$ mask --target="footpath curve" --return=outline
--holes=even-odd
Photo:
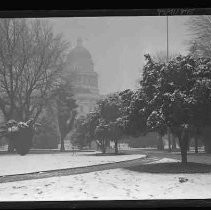
[[[155,157],[145,157],[147,156],[136,159],[112,163],[108,163],[96,165],[86,166],[82,167],[70,168],[59,169],[53,170],[43,171],[28,173],[20,174],[8,175],[0,176],[0,183],[14,182],[19,181],[48,178],[53,177],[65,176],[79,174],[105,170],[111,169],[122,168],[131,166],[135,166],[140,164],[144,164],[156,161],[163,158]]]

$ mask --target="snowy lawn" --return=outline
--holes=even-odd
[[[29,154],[25,156],[21,156],[16,154],[12,155],[0,155],[0,176],[5,175],[19,174],[33,172],[50,170],[68,168],[72,168],[86,166],[102,164],[130,160],[140,158],[146,156],[141,154],[125,155],[118,155],[100,156],[98,152],[78,152],[76,155],[71,153],[67,153],[45,154]]]
[[[164,174],[139,172],[128,169],[110,169],[112,170],[107,170],[88,173],[61,177],[57,177],[42,179],[24,181],[5,183],[0,183],[0,201],[32,201],[55,200],[55,201],[62,200],[131,200],[154,199],[202,199],[211,198],[211,173],[197,174],[187,174],[183,173],[179,174],[170,174],[168,173]],[[158,163],[170,163],[171,159],[165,159]],[[180,182],[181,178],[184,182]]]

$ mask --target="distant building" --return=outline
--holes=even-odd
[[[91,54],[90,53],[83,45],[82,39],[78,37],[77,42],[77,44],[75,48],[73,48],[67,56],[65,67],[65,71],[72,85],[75,99],[78,106],[77,111],[79,112],[78,113],[77,117],[84,116],[94,109],[97,100],[100,98],[98,86],[98,75],[94,70],[94,65]]]
[[[65,73],[72,86],[73,90],[74,97],[78,106],[77,109],[77,118],[82,116],[86,116],[90,111],[94,110],[96,103],[101,97],[99,93],[98,84],[98,74],[94,70],[94,64],[90,52],[83,46],[83,42],[81,38],[78,38],[76,46],[71,50],[67,56],[65,64]],[[72,130],[66,137],[65,144],[65,148],[71,148],[71,136],[73,132]]]

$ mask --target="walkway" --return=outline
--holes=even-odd
[[[156,161],[162,158],[153,157],[145,158],[147,157],[143,158],[140,158],[132,160],[123,161],[119,162],[102,164],[83,167],[71,168],[52,170],[44,171],[29,173],[14,175],[10,175],[0,176],[0,183],[11,182],[13,182],[25,180],[40,179],[52,177],[65,176],[77,174],[87,173],[97,171],[120,168],[134,166],[142,164],[144,164]]]

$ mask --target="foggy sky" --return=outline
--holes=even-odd
[[[144,64],[144,53],[155,53],[161,51],[166,51],[166,17],[162,16],[141,16],[139,17],[80,17],[58,18],[48,18],[50,22],[53,26],[56,33],[63,33],[66,40],[70,42],[71,46],[70,49],[75,47],[77,37],[81,37],[83,40],[83,45],[91,52],[94,63],[94,68],[99,76],[99,85],[100,93],[104,94],[129,88],[135,88],[137,79],[139,78],[141,70]],[[188,20],[189,16],[171,16],[169,19],[169,49],[170,53],[174,53],[187,54],[187,45],[186,43],[189,38],[187,27],[184,23]]]

